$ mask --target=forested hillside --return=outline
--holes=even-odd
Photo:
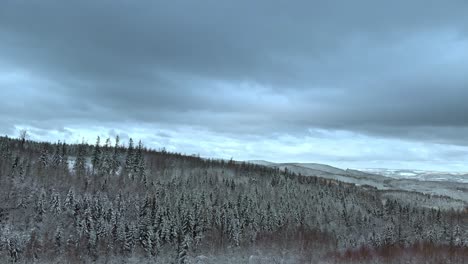
[[[103,262],[112,263],[144,262],[157,263],[314,263],[321,261],[328,263],[407,263],[468,263],[468,210],[447,210],[418,205],[407,199],[393,199],[372,187],[362,187],[317,177],[308,177],[264,166],[232,161],[206,159],[164,151],[150,150],[131,141],[124,146],[116,139],[99,140],[93,145],[84,144],[46,143],[0,137],[0,262],[75,263]]]

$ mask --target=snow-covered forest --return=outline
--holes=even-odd
[[[0,263],[55,263],[273,263],[468,263],[468,210],[441,208],[413,202],[410,193],[397,200],[370,186],[360,186],[312,176],[304,176],[285,170],[242,162],[207,159],[159,150],[146,149],[141,143],[130,141],[124,145],[117,139],[98,140],[94,145],[38,142],[0,137]]]

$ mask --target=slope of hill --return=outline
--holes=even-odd
[[[427,263],[464,263],[468,258],[468,209],[446,210],[439,205],[445,201],[441,198],[408,193],[383,192],[371,187],[358,186],[333,179],[330,172],[320,171],[325,177],[301,176],[293,171],[242,162],[204,159],[163,151],[148,150],[141,144],[124,148],[117,143],[112,148],[111,143],[90,145],[51,144],[0,137],[0,263],[18,262],[25,263],[244,263],[316,263],[323,262],[388,263],[422,262]],[[319,172],[315,164],[313,169],[291,164],[284,167]]]
[[[316,170],[325,172],[333,174],[346,174],[346,171],[338,168],[323,164],[313,163],[293,163],[294,165],[303,167]]]

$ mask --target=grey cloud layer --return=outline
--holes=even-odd
[[[222,132],[263,134],[273,132],[302,133],[310,127],[349,130],[381,136],[407,137],[446,143],[466,144],[468,123],[468,76],[466,72],[468,65],[468,1],[329,1],[145,1],[137,3],[130,1],[81,1],[73,3],[58,1],[7,1],[0,2],[0,74],[0,89],[16,101],[0,106],[2,118],[12,114],[37,126],[64,126],[71,122],[115,122],[121,120],[148,123],[163,123],[199,126]],[[13,125],[2,121],[1,126]]]

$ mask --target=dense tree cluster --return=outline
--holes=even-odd
[[[186,263],[193,253],[215,248],[246,248],[254,246],[266,237],[276,240],[309,240],[322,241],[325,246],[319,254],[360,252],[365,250],[402,249],[422,245],[449,249],[455,251],[454,261],[466,261],[468,244],[468,212],[424,207],[400,200],[389,199],[378,190],[315,177],[303,176],[273,168],[232,161],[202,159],[198,157],[146,149],[140,141],[136,147],[131,139],[127,147],[121,146],[119,138],[102,143],[99,137],[95,145],[37,142],[0,137],[0,259],[8,259],[13,262],[27,260],[50,260],[60,257],[72,262],[89,261],[107,258],[111,256],[153,258],[170,255],[174,263]],[[311,246],[305,250],[318,250]]]

